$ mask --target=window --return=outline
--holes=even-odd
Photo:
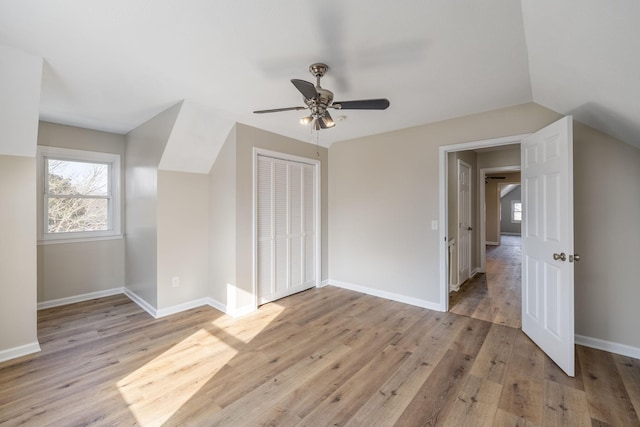
[[[40,210],[42,214],[38,229],[40,241],[47,242],[120,237],[120,156],[116,154],[92,152],[44,146],[38,146],[38,185]]]
[[[520,201],[512,201],[511,204],[511,222],[516,223],[520,223],[522,220],[522,205]]]

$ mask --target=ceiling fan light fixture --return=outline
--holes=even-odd
[[[327,117],[326,116],[322,118],[322,119],[326,128],[330,128],[335,126],[335,122],[331,119],[333,118]]]
[[[313,119],[313,117],[311,116],[308,116],[300,118],[300,123],[303,125],[308,125]]]

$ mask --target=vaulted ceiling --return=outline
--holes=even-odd
[[[574,118],[628,143],[640,146],[640,2],[633,0],[521,0],[373,1],[223,0],[99,0],[0,0],[0,43],[45,58],[40,111],[43,120],[124,134],[183,98],[212,115],[212,123],[222,128],[234,120],[304,141],[315,142],[315,136],[297,121],[304,113],[297,111],[257,115],[252,110],[303,105],[300,93],[289,83],[292,78],[314,81],[307,69],[311,63],[324,62],[331,68],[321,83],[340,100],[385,97],[392,102],[387,111],[336,111],[337,127],[319,132],[321,145],[352,138],[533,101]]]

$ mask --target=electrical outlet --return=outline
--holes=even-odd
[[[175,288],[179,287],[180,285],[180,277],[178,276],[174,276],[172,279],[172,287]]]

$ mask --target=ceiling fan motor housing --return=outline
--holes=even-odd
[[[312,114],[311,115],[316,118],[323,117],[328,106],[332,104],[333,98],[333,93],[330,91],[322,88],[318,86],[316,87],[317,95],[315,98],[311,98],[309,99],[303,98],[304,101],[309,108]]]

